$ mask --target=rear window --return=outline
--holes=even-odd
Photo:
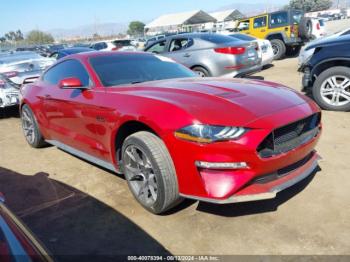
[[[247,41],[251,41],[256,40],[255,38],[245,34],[233,34],[229,36],[236,38],[240,40]]]
[[[230,42],[238,41],[238,39],[235,39],[231,37],[217,34],[202,34],[204,35],[200,35],[199,38],[205,41],[212,42],[210,43],[220,44]]]
[[[117,47],[119,47],[130,46],[131,44],[131,40],[117,40],[113,42]]]
[[[301,12],[294,11],[292,14],[292,20],[293,24],[297,24],[296,25],[300,24],[300,22],[303,16],[303,13]]]
[[[100,56],[90,58],[90,63],[93,68],[100,79],[103,85],[107,87],[126,84],[132,84],[149,81],[178,78],[195,77],[196,75],[192,71],[168,58],[156,55],[129,55],[112,54],[114,55]]]

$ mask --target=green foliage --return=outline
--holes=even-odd
[[[26,38],[26,41],[30,44],[46,44],[53,43],[54,41],[54,39],[52,35],[48,33],[43,32],[38,30],[33,30],[29,32]]]
[[[309,12],[320,11],[328,9],[332,6],[333,2],[330,0],[290,0],[289,7],[293,9],[297,9],[302,10],[306,12]]]
[[[127,30],[127,34],[131,35],[132,36],[138,36],[143,35],[144,31],[145,24],[139,21],[132,21],[131,23],[130,21],[128,32]]]
[[[11,31],[5,34],[2,38],[6,38],[4,39],[7,40],[11,42],[16,42],[24,40],[23,33],[22,34],[21,30],[17,30],[15,33],[15,31]]]

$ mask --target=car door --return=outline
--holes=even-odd
[[[157,54],[164,54],[162,53],[166,52],[166,39],[165,39],[161,41],[159,41],[157,42],[152,44],[144,50],[147,52],[151,52]]]
[[[103,92],[95,88],[88,73],[83,65],[77,60],[73,59],[69,59],[58,64],[46,72],[42,79],[45,83],[46,88],[45,91],[43,104],[45,117],[48,125],[50,139],[54,141],[54,144],[63,144],[71,147],[75,149],[94,156],[100,153],[98,149],[100,144],[96,140],[96,117],[98,110],[95,105],[102,99]],[[59,82],[64,79],[73,77],[78,78],[85,88],[65,89],[60,87]]]
[[[170,39],[169,43],[167,46],[167,51],[164,55],[188,67],[192,67],[194,63],[194,52],[190,50],[187,50],[192,46],[193,46],[194,41],[192,38],[186,37],[176,37],[171,39]]]
[[[255,33],[255,37],[264,39],[267,31],[267,16],[265,15],[263,16],[259,16],[254,18],[253,21],[253,28]]]

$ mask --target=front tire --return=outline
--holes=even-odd
[[[122,151],[122,158],[123,170],[130,190],[138,202],[147,210],[155,214],[159,214],[164,212],[178,204],[180,200],[175,168],[169,153],[165,145],[161,139],[155,135],[149,132],[141,131],[127,137],[123,144]]]
[[[28,105],[23,105],[22,109],[21,110],[21,115],[22,129],[25,137],[28,144],[34,148],[40,148],[46,146],[47,144],[44,139],[39,129],[39,127],[35,117],[32,111]]]
[[[319,75],[314,83],[312,93],[315,100],[320,107],[326,110],[339,111],[350,111],[350,67],[345,67],[339,66],[337,67],[333,67],[326,70]]]
[[[274,54],[274,58],[275,60],[279,60],[283,58],[285,58],[284,57],[286,53],[286,48],[285,44],[282,40],[278,39],[272,39],[271,41],[271,45],[273,49]]]

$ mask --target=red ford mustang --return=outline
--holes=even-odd
[[[274,198],[278,192],[293,185],[311,174],[317,165],[318,155],[313,151],[321,133],[321,117],[319,109],[310,99],[288,88],[275,83],[254,80],[234,79],[198,78],[187,68],[167,58],[148,53],[125,53],[91,52],[66,57],[48,69],[37,82],[25,86],[21,91],[21,117],[25,138],[32,147],[40,147],[48,143],[108,169],[124,174],[131,191],[140,204],[153,213],[162,213],[175,205],[183,198],[191,198],[214,203],[231,203]]]

